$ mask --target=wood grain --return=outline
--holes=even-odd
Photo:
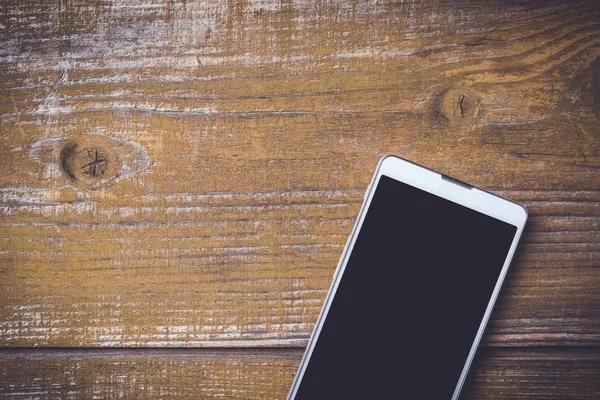
[[[58,398],[69,399],[101,397],[106,399],[127,398],[157,399],[162,398],[214,398],[259,400],[282,399],[286,396],[302,354],[302,349],[238,350],[221,351],[190,349],[150,349],[128,350],[104,349],[96,350],[32,349],[28,350],[16,349],[12,351],[3,351],[0,357],[0,396],[14,398]],[[591,399],[600,396],[600,353],[597,348],[576,352],[560,350],[547,351],[527,351],[503,349],[488,349],[478,356],[473,373],[468,377],[462,399],[496,399],[500,398],[521,399]]]
[[[297,356],[271,357],[265,348],[305,346],[377,160],[385,154],[394,153],[526,204],[531,218],[483,342],[490,355],[475,379],[470,398],[595,398],[599,392],[587,372],[596,371],[600,331],[600,8],[598,1],[419,1],[383,1],[233,0],[229,1],[97,0],[7,0],[0,7],[0,346],[191,348],[259,348],[251,360],[215,353],[215,364],[166,355],[161,363],[144,355],[108,363],[103,356],[87,361],[51,358],[4,363],[3,390],[36,390],[32,380],[45,376],[42,397],[64,396],[113,398],[123,394],[163,397],[192,396],[195,372],[208,368],[205,396],[241,398],[283,397],[297,362]],[[74,394],[67,392],[65,378],[84,365]],[[128,367],[145,387],[119,381]],[[589,368],[585,348],[596,357]]]
[[[377,158],[393,152],[526,203],[533,218],[486,343],[491,344],[599,344],[599,173],[598,116],[600,36],[596,3],[500,7],[483,2],[463,9],[452,3],[429,8],[425,4],[322,5],[266,2],[221,4],[200,1],[190,3],[78,4],[41,11],[32,5],[4,5],[1,95],[2,135],[2,290],[0,337],[5,345],[96,346],[196,346],[301,345],[307,340]],[[87,164],[90,148],[107,156],[106,177],[88,177],[77,168],[71,177],[69,162]],[[35,18],[40,29],[27,31],[23,21]],[[78,146],[79,156],[66,157],[68,146]]]
[[[177,206],[169,202],[168,208],[184,209],[184,219],[177,221],[177,214],[165,221],[126,221],[104,223],[67,221],[74,214],[66,212],[60,223],[13,223],[9,228],[12,239],[6,242],[3,270],[16,284],[7,284],[3,289],[3,341],[9,345],[227,346],[261,346],[268,342],[274,345],[304,345],[320,308],[340,253],[362,198],[359,190],[339,190],[334,200],[331,190],[239,195],[188,195],[188,205]],[[531,221],[491,324],[486,344],[598,344],[598,289],[600,279],[598,267],[597,193],[528,193],[513,191],[509,195],[525,202],[531,211]],[[32,225],[44,239],[31,237]],[[553,202],[545,200],[548,196],[564,198]]]

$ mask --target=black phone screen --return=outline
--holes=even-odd
[[[517,229],[512,225],[388,177],[382,176],[353,247],[336,293],[294,399],[298,400],[337,399],[451,399],[493,292]]]

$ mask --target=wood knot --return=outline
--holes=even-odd
[[[463,125],[470,124],[474,122],[479,111],[479,99],[475,92],[469,89],[452,89],[444,93],[441,102],[441,111],[451,124],[456,125]]]
[[[82,173],[92,179],[98,179],[102,177],[108,169],[108,158],[104,149],[100,148],[88,148],[79,152],[80,161]]]
[[[99,179],[104,176],[108,169],[108,156],[103,148],[95,147],[91,148],[87,148],[83,149],[76,154],[79,162],[79,167],[85,176],[91,179]]]
[[[102,135],[83,134],[73,138],[57,139],[60,150],[58,155],[59,167],[74,187],[85,189],[97,189],[106,187],[123,178],[139,171],[148,165],[147,155],[140,146],[132,142],[110,138]],[[41,141],[39,148],[45,147]]]
[[[98,186],[103,183],[104,179],[109,179],[115,175],[114,160],[108,150],[100,144],[89,141],[81,143],[77,141],[72,140],[66,142],[63,146],[60,153],[60,165],[65,174],[75,183],[79,186],[85,186],[91,188]]]

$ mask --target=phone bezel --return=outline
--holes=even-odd
[[[364,200],[352,231],[340,258],[333,280],[318,318],[296,375],[286,400],[294,399],[315,346],[344,271],[349,257],[372,199],[373,195],[381,177],[384,175],[490,216],[516,226],[517,230],[490,299],[452,397],[453,400],[458,398],[500,290],[527,220],[527,211],[523,205],[470,185],[446,179],[448,177],[430,169],[393,155],[388,155],[381,159],[365,194]]]

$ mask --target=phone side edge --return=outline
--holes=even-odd
[[[374,173],[366,191],[361,207],[357,216],[352,230],[348,238],[333,276],[332,281],[311,335],[288,394],[285,400],[294,400],[298,389],[311,356],[315,345],[335,294],[352,249],[358,232],[359,231],[371,201],[377,181],[381,173],[382,166],[385,162],[385,160],[396,156],[390,155],[386,155],[379,160]]]
[[[528,215],[527,209],[521,204],[499,196],[495,195],[518,206],[521,213],[521,220],[517,226],[517,230],[514,237],[506,257],[501,271],[487,306],[469,353],[451,400],[458,400],[478,349],[484,332],[496,303],[510,266],[511,265],[527,221]]]

